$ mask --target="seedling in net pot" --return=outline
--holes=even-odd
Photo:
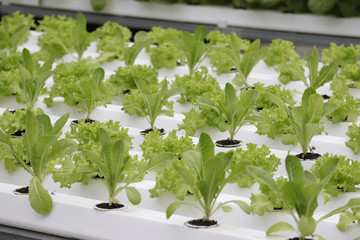
[[[44,215],[48,214],[51,210],[53,205],[51,196],[48,192],[42,185],[45,178],[48,174],[48,163],[52,160],[63,157],[74,152],[77,148],[77,144],[72,140],[64,138],[65,139],[59,139],[60,134],[63,127],[67,121],[69,114],[65,114],[57,120],[53,127],[49,117],[44,114],[38,115],[36,118],[31,110],[27,110],[26,121],[26,131],[22,139],[22,142],[27,152],[26,159],[24,160],[18,150],[12,143],[9,136],[1,130],[0,133],[0,144],[4,145],[11,153],[16,161],[27,171],[32,175],[29,188],[29,199],[31,207],[38,213]]]
[[[164,107],[168,103],[168,99],[173,96],[182,93],[184,90],[181,88],[176,88],[168,89],[168,83],[165,79],[163,82],[160,89],[155,93],[150,93],[152,92],[147,91],[147,87],[142,80],[138,79],[139,78],[134,78],[134,80],[140,93],[140,99],[136,102],[129,105],[124,105],[122,110],[128,111],[135,110],[135,114],[136,113],[141,116],[145,116],[150,125],[150,129],[147,129],[141,133],[145,134],[150,131],[155,131],[156,129],[155,124],[154,126],[156,120],[159,115],[165,115],[170,117],[174,117],[173,111],[169,109],[164,109]],[[161,131],[164,132],[164,130]]]
[[[236,146],[240,145],[241,141],[239,140],[235,140],[234,138],[236,134],[240,129],[242,125],[248,122],[258,121],[262,121],[261,116],[253,115],[254,105],[256,100],[260,94],[256,89],[250,89],[244,90],[243,94],[241,94],[240,98],[236,95],[236,91],[231,83],[227,83],[225,87],[225,100],[216,103],[209,98],[205,97],[199,98],[198,103],[209,107],[213,109],[221,120],[221,124],[217,126],[221,132],[228,131],[230,135],[228,139],[226,140],[217,141],[217,146],[228,147]]]
[[[74,98],[78,100],[78,111],[82,111],[86,113],[86,117],[85,121],[90,121],[90,114],[94,111],[97,106],[104,105],[111,102],[112,98],[111,96],[106,96],[108,97],[104,99],[98,98],[101,92],[104,87],[103,81],[105,73],[102,68],[98,68],[94,70],[94,71],[89,81],[81,81],[79,85],[79,91],[74,93]]]
[[[296,228],[287,222],[278,222],[269,227],[267,231],[267,235],[270,235],[276,232],[283,231],[289,231],[296,232],[300,240],[310,239],[307,237],[313,235],[319,222],[336,214],[344,211],[350,208],[355,208],[360,206],[360,198],[351,199],[347,204],[328,213],[317,220],[315,220],[313,216],[315,211],[318,206],[318,197],[330,180],[334,174],[338,164],[338,159],[334,158],[330,159],[319,168],[319,179],[309,171],[304,171],[299,159],[297,157],[288,155],[285,161],[289,181],[284,183],[280,189],[279,187],[268,173],[260,167],[254,166],[248,166],[247,170],[249,174],[256,178],[261,182],[267,185],[275,194],[279,196],[286,207],[289,211],[294,220]],[[325,239],[318,235],[314,235],[319,239]]]
[[[120,204],[116,197],[124,189],[128,198],[131,203],[135,205],[139,204],[141,201],[141,196],[136,188],[129,186],[132,183],[139,181],[143,178],[147,171],[152,171],[167,165],[173,159],[174,155],[171,153],[163,153],[149,160],[148,164],[135,175],[130,177],[123,173],[131,157],[129,153],[129,148],[126,147],[125,141],[121,139],[115,142],[111,138],[104,129],[100,129],[98,134],[101,147],[101,151],[100,155],[96,154],[90,150],[84,150],[84,153],[87,157],[98,169],[101,174],[104,178],[104,182],[109,194],[109,202],[95,205],[98,208],[104,208],[108,209],[121,208],[125,205]],[[121,186],[117,187],[120,182]]]
[[[306,152],[310,149],[310,143],[313,137],[317,134],[321,133],[322,129],[321,127],[322,123],[321,120],[336,109],[337,105],[333,103],[324,103],[323,99],[321,95],[316,93],[314,89],[310,87],[305,90],[302,97],[301,105],[294,107],[288,106],[278,97],[270,93],[269,94],[270,99],[282,109],[287,115],[295,131],[295,134],[287,134],[283,135],[282,140],[283,144],[287,145],[291,144],[295,145],[300,144],[302,151],[298,156],[303,159],[313,159],[318,157],[321,155],[312,153],[312,151]]]
[[[190,150],[186,151],[183,155],[183,162],[186,164],[180,164],[173,161],[173,167],[189,187],[193,195],[192,196],[199,205],[184,201],[177,201],[170,204],[166,211],[166,217],[170,218],[176,210],[185,205],[189,205],[198,209],[204,214],[203,218],[190,221],[184,224],[191,227],[197,228],[200,226],[208,226],[217,225],[217,221],[209,219],[217,210],[221,209],[226,212],[232,211],[232,207],[228,204],[235,204],[240,207],[243,211],[249,214],[251,210],[248,204],[239,200],[232,200],[224,202],[216,202],[221,192],[227,183],[232,182],[240,172],[232,171],[229,175],[225,172],[231,167],[233,156],[233,151],[226,152],[228,153],[221,152],[215,155],[214,150],[215,147],[210,136],[205,133],[201,133],[198,146],[200,151]]]
[[[218,51],[224,55],[233,65],[237,69],[237,73],[232,81],[235,85],[240,86],[244,85],[249,88],[249,84],[247,83],[247,79],[250,73],[257,63],[266,55],[267,47],[260,48],[260,40],[256,40],[247,48],[246,52],[242,55],[239,47],[237,42],[237,38],[235,33],[231,33],[231,41],[230,48],[219,48]]]
[[[20,83],[20,89],[22,90],[21,94],[17,95],[17,101],[20,103],[25,103],[29,108],[33,108],[35,103],[40,95],[43,88],[47,79],[51,76],[53,72],[51,70],[54,59],[53,58],[49,59],[41,66],[39,64],[36,60],[33,59],[28,49],[24,48],[22,53],[23,59],[23,64],[19,65],[22,80]]]

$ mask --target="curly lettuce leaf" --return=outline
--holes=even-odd
[[[49,108],[53,105],[53,99],[56,97],[63,97],[65,103],[71,106],[77,105],[81,100],[77,97],[81,95],[80,89],[80,85],[88,82],[95,69],[94,65],[91,64],[85,60],[80,60],[82,61],[76,62],[62,63],[57,65],[54,71],[53,75],[53,79],[54,83],[49,93],[49,97],[45,98],[44,101]],[[98,96],[96,101],[99,105],[103,105],[111,102],[111,96],[113,96],[113,90],[107,82],[105,82],[101,84],[100,83]]]
[[[0,49],[7,49],[12,51],[16,51],[16,49],[19,45],[28,41],[30,34],[30,28],[34,26],[34,16],[30,14],[26,15],[22,14],[18,11],[15,11],[12,16],[8,15],[4,15],[1,19],[0,26]]]
[[[260,97],[256,100],[255,105],[258,109],[270,108],[276,106],[276,104],[272,101],[270,99],[267,93],[271,93],[277,96],[285,102],[286,104],[293,105],[296,103],[292,95],[293,91],[288,89],[282,88],[280,84],[266,86],[265,87],[263,83],[255,83],[254,86],[256,90],[260,92]]]
[[[289,62],[292,63],[299,63],[300,61],[300,57],[298,53],[296,51],[293,42],[285,40],[279,39],[274,39],[269,46],[267,51],[266,54],[263,59],[265,63],[269,66],[273,66],[278,65],[285,64]]]
[[[328,116],[331,122],[336,123],[338,123],[344,121],[356,122],[360,113],[360,99],[354,97],[348,94],[343,97],[341,96],[332,96],[328,102],[335,103],[338,107],[331,113]]]
[[[358,154],[360,151],[360,126],[359,126],[355,123],[354,123],[348,127],[348,130],[346,134],[349,138],[349,140],[345,142],[345,145],[351,149],[355,154]]]
[[[172,85],[172,88],[179,87],[184,88],[185,92],[181,94],[181,99],[178,100],[178,102],[183,103],[190,102],[196,104],[198,97],[203,96],[211,98],[212,96],[221,94],[222,91],[218,82],[216,79],[207,73],[207,69],[202,68],[201,71],[196,71],[192,76],[188,75],[181,76],[177,75],[175,76],[175,80]]]
[[[108,21],[101,26],[96,29],[93,33],[94,37],[98,39],[97,44],[97,51],[102,53],[98,59],[101,59],[101,61],[111,61],[115,59],[124,60],[124,48],[127,47],[126,42],[129,42],[132,34],[130,30],[127,27],[119,25],[118,23]]]
[[[41,20],[39,20],[38,25],[36,29],[37,31],[41,31],[44,33],[39,36],[38,41],[38,45],[41,49],[37,54],[39,58],[43,60],[48,58],[52,56],[56,58],[60,58],[67,53],[64,48],[59,42],[59,40],[64,44],[66,48],[70,50],[71,52],[75,52],[75,48],[73,47],[71,43],[68,39],[71,39],[72,31],[75,25],[75,21],[73,18],[62,15],[57,16],[53,15],[51,16],[46,16]],[[47,32],[47,28],[57,33],[57,40]]]
[[[360,175],[358,174],[360,170],[360,161],[350,159],[343,155],[335,155],[327,153],[320,158],[319,158],[311,168],[311,170],[315,176],[320,177],[321,173],[320,170],[322,166],[332,159],[338,159],[339,162],[336,170],[334,174],[328,183],[325,187],[325,193],[331,196],[336,197],[340,194],[344,192],[354,192],[359,188],[355,187],[360,184]],[[327,197],[326,200],[330,200]]]
[[[151,132],[144,136],[144,142],[140,146],[143,152],[143,157],[148,160],[154,156],[160,153],[165,152],[169,152],[174,153],[174,159],[173,161],[183,165],[182,159],[184,151],[190,150],[194,150],[196,147],[191,138],[187,136],[177,136],[176,130],[174,130],[169,133],[167,137],[160,136],[157,132]],[[171,192],[175,194],[178,199],[183,200],[184,196],[188,194],[189,188],[184,181],[178,174],[171,163],[169,166],[160,170],[156,171],[156,185],[148,191],[151,193],[150,197],[158,197],[160,192]]]
[[[273,107],[271,108],[267,108],[263,109],[259,112],[260,116],[264,119],[264,122],[258,122],[256,125],[257,129],[256,133],[260,135],[266,135],[270,138],[274,139],[279,136],[281,136],[284,134],[295,134],[295,131],[286,113],[281,109],[277,107]]]
[[[155,26],[149,31],[148,36],[148,46],[146,47],[146,51],[149,55],[152,64],[155,69],[163,68],[174,69],[177,65],[178,61],[184,62],[185,58],[184,54],[176,47],[179,43],[181,34],[181,31],[171,28],[164,28]]]
[[[193,136],[196,134],[197,129],[198,129],[206,124],[206,120],[201,116],[201,112],[200,111],[193,108],[187,112],[183,112],[183,113],[185,117],[182,124],[178,124],[179,130],[183,129],[184,130],[185,130],[188,135]]]
[[[338,45],[335,43],[330,43],[330,47],[323,50],[321,60],[322,62],[327,63],[336,62],[339,66],[344,67],[349,64],[354,64],[358,61],[358,57],[360,54],[358,49],[352,44],[351,44],[347,47],[344,46],[344,44]]]
[[[300,80],[305,81],[306,79],[305,75],[305,71],[302,65],[298,63],[283,63],[276,67],[275,70],[280,73],[278,80],[282,83],[286,85],[287,84],[291,81],[298,81]]]
[[[158,73],[153,67],[144,65],[127,65],[129,66],[119,67],[113,75],[111,75],[107,82],[108,82],[113,90],[115,95],[120,95],[125,91],[137,89],[136,85],[133,78],[138,78],[143,80],[146,85],[150,86],[148,90],[156,91],[159,86],[158,83]]]
[[[234,151],[233,159],[233,163],[231,169],[233,171],[239,173],[235,179],[232,180],[237,183],[240,188],[249,187],[256,182],[255,178],[248,174],[246,170],[246,166],[251,165],[260,166],[271,175],[273,175],[273,172],[277,170],[278,165],[280,165],[280,159],[273,154],[271,152],[267,146],[263,145],[261,147],[257,147],[257,144],[251,143],[246,144],[247,149],[239,148]]]
[[[17,131],[21,131],[25,130],[26,124],[26,113],[25,109],[20,109],[16,110],[10,111],[5,111],[0,117],[0,128],[6,133],[10,135],[15,133]],[[42,114],[44,114],[44,111],[40,108],[36,108],[38,109],[31,109],[33,112],[35,116]]]

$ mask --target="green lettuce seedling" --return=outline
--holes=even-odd
[[[250,73],[256,64],[266,55],[267,47],[260,48],[260,41],[256,40],[252,43],[250,45],[244,54],[242,55],[239,47],[237,43],[237,38],[235,33],[231,33],[231,41],[230,48],[219,48],[218,51],[224,55],[231,62],[238,72],[233,80],[233,83],[238,86],[244,85],[248,87],[247,79]]]
[[[218,129],[221,131],[228,131],[230,136],[228,140],[233,140],[236,134],[245,123],[255,121],[262,121],[262,118],[260,116],[252,115],[254,105],[256,100],[260,94],[257,90],[251,89],[245,90],[244,94],[240,96],[240,100],[236,93],[236,91],[231,83],[227,83],[225,87],[225,101],[218,104],[215,104],[210,98],[204,97],[200,97],[198,101],[199,104],[207,106],[213,109],[222,120],[224,123],[221,128]]]
[[[69,154],[75,151],[77,147],[76,143],[72,140],[64,138],[65,139],[59,139],[60,134],[63,127],[67,121],[69,114],[66,114],[61,117],[55,122],[54,126],[51,124],[49,116],[42,114],[35,117],[34,113],[30,110],[27,110],[26,121],[26,131],[22,139],[22,142],[27,152],[27,158],[24,160],[18,149],[15,148],[11,141],[9,136],[1,130],[0,133],[0,143],[8,149],[12,154],[15,160],[27,171],[32,175],[29,188],[29,199],[31,207],[38,213],[44,215],[48,214],[51,210],[53,205],[51,196],[48,192],[42,185],[45,178],[48,174],[48,163],[51,161]]]
[[[141,201],[141,196],[137,189],[128,185],[137,181],[144,176],[147,171],[152,171],[168,164],[173,158],[173,153],[163,153],[149,160],[148,164],[136,175],[130,178],[126,178],[124,170],[130,159],[129,150],[126,146],[126,142],[122,139],[114,142],[104,129],[99,129],[99,139],[101,146],[101,151],[100,156],[89,150],[84,150],[84,153],[91,162],[97,167],[104,178],[104,183],[107,188],[109,196],[109,206],[119,202],[115,197],[124,189],[128,198],[131,203],[135,205],[139,204]],[[118,183],[123,183],[122,185],[118,187]]]
[[[309,69],[309,83],[305,80],[307,79],[302,79],[306,87],[311,87],[315,89],[316,89],[322,86],[326,83],[331,81],[337,73],[338,69],[337,65],[333,62],[328,65],[323,66],[320,71],[319,73],[318,69],[319,61],[319,56],[317,48],[314,46],[312,51],[312,55],[307,55],[305,52],[305,58],[307,65]]]
[[[98,106],[104,104],[106,104],[106,102],[110,102],[112,98],[110,96],[106,99],[99,99],[99,94],[101,90],[100,87],[104,78],[105,73],[103,69],[102,68],[98,68],[94,70],[94,71],[91,78],[90,77],[89,81],[84,81],[80,82],[79,91],[80,92],[74,93],[74,97],[78,99],[78,103],[79,102],[77,106],[79,111],[82,111],[86,113],[86,119],[89,119],[92,112]]]
[[[168,109],[163,109],[164,106],[169,98],[175,95],[182,93],[184,89],[176,88],[168,89],[168,83],[165,79],[161,87],[157,93],[148,93],[147,88],[143,81],[137,78],[133,78],[140,92],[144,102],[144,105],[138,103],[134,103],[129,105],[123,106],[122,110],[133,109],[139,112],[144,116],[146,116],[146,118],[149,123],[152,130],[156,129],[154,125],[156,120],[159,115],[165,115],[173,118],[173,112]]]
[[[43,28],[53,39],[57,41],[60,46],[65,50],[65,52],[69,54],[79,61],[82,59],[83,54],[87,48],[90,44],[90,43],[92,39],[91,33],[87,32],[86,25],[86,20],[85,16],[81,13],[77,13],[75,25],[72,29],[72,33],[69,37],[71,38],[69,39],[65,39],[60,36],[60,33],[53,29],[45,26]],[[70,49],[75,49],[77,56],[77,57],[71,54],[74,52]],[[70,42],[70,47],[68,47],[68,46]]]
[[[303,157],[306,158],[307,151],[309,148],[310,143],[313,136],[319,133],[322,124],[321,120],[336,109],[337,105],[333,103],[324,103],[321,95],[316,93],[314,89],[310,87],[305,90],[302,97],[301,105],[294,107],[288,106],[278,97],[270,93],[269,94],[270,99],[282,109],[287,115],[295,131],[295,134],[285,134],[282,138],[282,142],[287,145],[291,144],[295,145],[299,143],[301,147],[302,151]]]
[[[335,214],[345,211],[347,209],[360,206],[360,198],[351,199],[347,204],[328,213],[317,220],[315,220],[313,216],[315,211],[318,206],[318,197],[334,174],[338,164],[338,159],[334,158],[330,159],[319,168],[319,179],[309,171],[304,171],[299,159],[297,157],[288,155],[286,158],[285,163],[289,181],[283,184],[281,188],[279,187],[268,173],[260,167],[254,166],[248,166],[247,170],[249,174],[256,178],[261,182],[267,185],[273,192],[279,196],[295,221],[296,228],[287,222],[277,222],[267,229],[267,235],[270,235],[276,232],[283,231],[292,231],[297,233],[300,240],[305,240],[305,236],[311,236],[315,232],[317,224],[323,220],[330,217]],[[316,235],[320,239],[324,239],[322,236]],[[294,205],[294,209],[290,207]]]
[[[191,77],[204,59],[206,55],[204,54],[206,53],[208,49],[204,42],[205,36],[206,38],[206,33],[207,29],[205,27],[201,26],[195,30],[194,34],[192,34],[188,32],[183,32],[181,35],[181,40],[179,45],[178,46],[179,50],[183,52],[185,56],[187,63],[189,71]]]
[[[233,202],[240,207],[245,212],[249,214],[251,210],[248,204],[239,200],[234,200],[223,202],[217,204],[217,200],[221,192],[226,184],[233,181],[240,172],[233,171],[229,175],[225,172],[231,167],[233,154],[232,150],[226,153],[222,152],[215,155],[214,150],[215,146],[208,134],[202,133],[199,140],[199,151],[191,150],[186,151],[183,155],[184,166],[173,162],[173,167],[189,187],[198,206],[188,202],[178,201],[171,203],[166,210],[166,217],[170,218],[176,210],[185,205],[190,205],[200,210],[204,214],[203,221],[208,221],[215,212],[221,208],[223,211],[228,212],[232,210],[232,207],[228,205]]]
[[[40,95],[43,88],[47,79],[51,76],[53,72],[51,70],[54,59],[52,58],[48,60],[40,67],[37,61],[33,60],[33,59],[28,49],[24,48],[22,53],[23,59],[23,64],[19,65],[22,80],[20,84],[20,88],[22,89],[22,94],[17,95],[17,101],[22,103],[26,103],[29,108],[33,108],[35,103]]]
[[[6,15],[1,18],[0,27],[0,50],[5,48],[11,51],[15,51],[20,44],[25,43],[28,39],[29,34],[30,36],[30,31],[29,31],[32,26],[34,22],[33,15],[28,15],[26,16],[17,11],[11,16],[6,16]]]

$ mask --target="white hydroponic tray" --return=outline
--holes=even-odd
[[[215,25],[221,27],[239,27],[261,29],[295,32],[354,37],[360,37],[360,32],[358,28],[360,21],[360,17],[346,18],[338,18],[334,16],[323,16],[312,14],[295,14],[264,10],[247,10],[221,6],[198,6],[182,4],[171,4],[140,2],[133,0],[107,0],[107,4],[105,8],[101,13],[121,16],[145,18],[169,21],[175,21],[191,23]],[[28,5],[48,8],[87,12],[95,12],[92,8],[89,0],[60,0],[2,0],[4,4],[15,4]]]
[[[150,199],[148,190],[155,185],[154,175],[150,174],[141,182],[134,184],[139,190],[142,196],[142,203],[135,207],[130,204],[122,194],[118,196],[121,201],[129,206],[126,211],[99,212],[92,209],[95,203],[108,200],[105,186],[94,180],[87,185],[83,185],[79,183],[74,184],[71,189],[63,189],[53,182],[51,176],[46,179],[44,184],[47,189],[53,193],[54,207],[50,214],[46,216],[40,216],[31,209],[27,197],[21,196],[15,196],[12,192],[16,187],[28,185],[31,176],[21,168],[11,174],[7,174],[2,162],[0,164],[0,223],[13,226],[65,236],[83,239],[117,239],[121,237],[127,239],[210,239],[285,239],[280,237],[267,237],[265,233],[268,227],[274,223],[280,221],[292,222],[290,215],[278,212],[268,213],[263,216],[247,215],[235,207],[232,213],[217,212],[213,218],[221,223],[221,227],[204,230],[195,230],[184,227],[183,223],[189,219],[201,217],[201,213],[185,207],[179,210],[170,220],[166,220],[165,211],[168,206],[176,197],[168,193],[161,194],[160,198]],[[122,96],[119,99],[106,107],[99,107],[92,113],[92,118],[101,121],[115,120],[120,122],[122,126],[129,128],[129,135],[134,137],[132,154],[142,154],[139,145],[144,140],[139,132],[149,125],[144,118],[130,116],[121,111]],[[336,125],[326,122],[327,135],[316,136],[311,143],[321,155],[327,152],[335,154],[341,154],[353,159],[360,160],[358,156],[345,146],[347,126],[351,123],[340,123]],[[280,139],[273,140],[264,136],[260,136],[255,133],[256,127],[247,124],[239,132],[236,137],[242,140],[260,145],[264,144],[270,147],[272,153],[281,158],[282,164],[278,167],[277,175],[286,175],[284,164],[284,160],[289,147],[282,144]],[[353,239],[360,236],[360,227],[356,225],[352,226],[344,233],[339,231],[336,227],[338,216],[334,216],[318,224],[316,233],[330,239]],[[59,99],[55,106],[47,109],[42,100],[45,96],[41,96],[35,107],[40,107],[55,120],[66,112],[71,112],[69,122],[74,119],[83,118],[84,114],[74,113],[75,108],[68,106]],[[279,84],[276,72],[260,62],[249,76],[250,83],[262,82],[268,85],[273,84]],[[219,201],[239,199],[250,203],[249,197],[252,192],[257,192],[258,185],[254,184],[251,188],[241,189],[233,184],[226,187],[220,197]],[[175,116],[172,118],[160,116],[155,125],[163,127],[168,131],[178,128],[177,124],[181,123],[183,118],[182,112],[192,108],[191,104],[181,105],[175,102],[174,106]],[[315,217],[323,216],[326,212],[346,203],[351,198],[360,196],[360,192],[344,194],[324,205],[322,199],[319,200],[320,205]],[[173,70],[159,70],[160,81],[164,77],[171,81],[176,74],[182,75],[187,73],[187,67],[178,67]],[[119,61],[103,64],[107,79],[120,66],[125,64]],[[0,99],[0,114],[10,106],[17,106],[14,97]],[[205,128],[201,130],[208,132],[214,140],[226,138],[227,134],[212,128]],[[27,47],[33,52],[38,50],[36,40],[39,33],[33,32],[30,41],[19,48]],[[218,76],[210,70],[222,86],[233,78],[234,74],[225,74]],[[149,57],[143,51],[134,64],[150,64]],[[283,87],[300,91],[305,88],[301,82],[293,82]],[[97,56],[94,43],[86,52],[85,56]],[[329,86],[324,86],[319,90],[323,93],[330,93]],[[305,168],[310,168],[313,162],[303,162]],[[293,148],[291,153],[300,153],[300,147]],[[49,87],[53,84],[51,77],[45,86]],[[193,139],[197,144],[200,131]],[[66,56],[63,61],[73,61],[70,57]],[[360,91],[353,90],[356,96],[360,96]],[[71,130],[68,123],[63,131]],[[210,67],[206,60],[203,65]],[[216,147],[216,151],[226,151]],[[173,97],[174,102],[179,97]],[[178,134],[185,134],[181,130]]]

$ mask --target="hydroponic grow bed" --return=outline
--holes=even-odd
[[[95,203],[106,200],[107,194],[104,187],[95,180],[86,185],[78,183],[74,184],[71,189],[60,188],[58,184],[53,183],[49,175],[44,184],[52,194],[54,201],[54,207],[51,213],[46,216],[37,215],[30,207],[27,197],[14,195],[12,191],[19,186],[23,186],[29,183],[30,175],[20,169],[8,175],[1,162],[0,174],[1,224],[82,239],[116,239],[120,238],[135,239],[208,239],[284,239],[280,237],[267,237],[265,233],[267,228],[276,221],[293,222],[291,216],[280,212],[267,213],[263,216],[247,215],[237,209],[230,213],[219,212],[213,216],[220,222],[221,227],[204,230],[196,230],[184,227],[183,222],[200,214],[189,208],[180,209],[171,219],[166,220],[165,213],[166,207],[176,199],[173,195],[166,193],[155,199],[149,197],[148,190],[155,185],[155,176],[151,174],[147,175],[145,180],[134,184],[139,190],[143,198],[141,204],[135,207],[125,200],[124,194],[118,197],[129,207],[125,210],[106,212],[99,212],[92,209]],[[147,124],[146,119],[127,115],[121,110],[122,98],[119,99],[106,107],[99,107],[92,113],[92,118],[101,121],[115,120],[120,122],[123,127],[129,128],[129,135],[134,138],[132,142],[134,147],[130,154],[141,154],[140,145],[144,139],[139,133]],[[326,122],[326,128],[328,135],[315,136],[312,143],[320,154],[328,152],[345,155],[350,158],[360,160],[350,149],[345,146],[346,137],[345,132],[350,123],[340,123],[336,125]],[[284,161],[289,147],[282,144],[279,138],[275,140],[256,134],[256,128],[250,125],[246,125],[235,135],[246,143],[266,144],[282,162],[276,174],[281,176],[286,175]],[[352,226],[345,232],[338,231],[335,226],[338,220],[338,215],[319,223],[316,233],[330,239],[352,239],[360,236],[360,228],[356,225]],[[65,113],[70,112],[70,118],[63,131],[70,131],[70,121],[74,119],[83,118],[83,114],[75,113],[75,107],[68,106],[58,98],[54,107],[48,109],[42,101],[45,96],[41,96],[35,106],[41,108],[55,120]],[[279,83],[277,79],[278,75],[273,69],[267,67],[264,62],[260,62],[250,74],[249,83],[261,82],[267,85]],[[171,118],[160,116],[155,124],[163,127],[168,131],[178,128],[184,117],[182,113],[193,106],[189,104],[182,105],[174,103],[175,116]],[[251,192],[257,192],[257,184],[247,189],[240,189],[234,184],[226,187],[218,200],[240,199],[248,203]],[[345,204],[349,198],[360,196],[359,192],[346,193],[324,205],[321,200],[316,216],[321,216],[339,204]],[[161,80],[165,77],[171,82],[176,74],[182,75],[187,74],[188,68],[181,66],[171,70],[159,69],[159,75]],[[227,138],[227,133],[220,133],[217,129],[209,128],[202,128],[193,139],[194,143],[198,142],[199,132],[204,131],[210,134],[213,140]],[[209,72],[217,78],[223,88],[234,77],[233,73],[218,75],[212,71],[209,63],[205,61],[203,65],[209,68]],[[115,61],[104,65],[106,79],[120,66],[124,66],[123,62]],[[10,107],[16,108],[15,97],[1,98],[1,114]],[[39,49],[36,45],[38,33],[32,32],[31,39],[19,48],[27,48],[34,52]],[[136,60],[135,64],[151,65],[149,58],[143,51]],[[305,89],[301,82],[292,82],[284,87],[301,91]],[[98,56],[93,43],[86,51],[84,56]],[[318,91],[322,93],[330,93],[329,86],[325,85]],[[69,56],[65,56],[63,60],[57,60],[57,64],[63,61],[73,61]],[[290,153],[297,153],[301,151],[299,147],[294,147]],[[313,162],[303,162],[305,168],[310,168]],[[360,90],[353,90],[354,96],[360,96]],[[52,86],[52,77],[47,82],[46,87]],[[217,152],[226,150],[216,147]],[[180,97],[173,97],[175,102]],[[181,130],[179,134],[186,134]]]

